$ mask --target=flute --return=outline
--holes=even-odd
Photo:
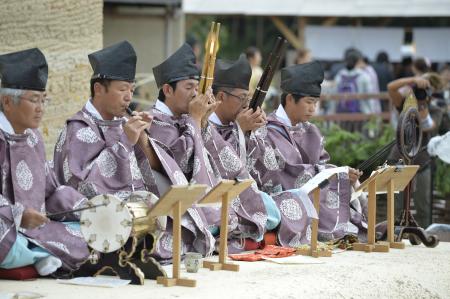
[[[133,111],[128,107],[125,108],[125,109],[128,115],[133,116]],[[148,129],[144,129],[145,133],[149,136],[150,136],[150,131]]]
[[[214,72],[216,57],[219,47],[219,39],[220,23],[212,22],[210,31],[208,35],[207,39],[205,43],[205,53],[203,66],[199,84],[199,93],[204,94],[206,93],[207,89],[211,87],[213,82]]]
[[[258,107],[261,107],[264,101],[266,94],[274,75],[276,70],[278,69],[281,62],[281,57],[284,56],[284,53],[287,46],[287,41],[283,38],[277,37],[276,43],[269,56],[268,61],[265,67],[262,75],[259,81],[256,89],[253,94],[252,98],[250,102],[249,107],[256,111]]]

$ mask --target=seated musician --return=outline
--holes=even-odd
[[[266,118],[264,112],[259,108],[254,112],[252,108],[248,108],[249,81],[251,74],[250,64],[243,54],[235,61],[217,60],[215,68],[214,80],[212,85],[215,98],[219,103],[217,107],[209,118],[212,127],[206,136],[210,135],[215,145],[205,140],[208,151],[213,154],[216,147],[220,149],[228,147],[239,157],[243,165],[248,165],[252,163],[251,159],[247,159],[247,152],[251,152],[252,148],[247,146],[249,142],[248,138],[254,139],[254,131],[266,124]],[[310,242],[310,219],[306,211],[311,205],[310,199],[306,197],[305,201],[295,192],[279,190],[283,192],[272,192],[271,196],[261,191],[256,192],[263,197],[269,219],[274,218],[279,214],[280,223],[276,230],[278,243],[284,246],[298,247],[302,244]],[[256,190],[248,190],[249,194],[253,197],[258,196],[255,194],[251,195]],[[219,166],[222,159],[216,159]],[[275,227],[265,227],[270,230]],[[245,168],[245,172],[248,177],[248,172]],[[223,172],[224,177],[227,172]]]
[[[75,213],[67,213],[59,217],[47,217],[46,214],[68,211],[82,207],[88,199],[71,187],[58,185],[55,175],[47,163],[42,137],[38,130],[47,103],[46,88],[48,69],[46,60],[40,49],[34,48],[0,56],[0,71],[1,77],[0,100],[0,159],[1,163],[0,222],[0,268],[11,269],[33,265],[41,276],[64,274],[75,270],[87,259],[89,252],[86,244],[81,235],[79,225],[79,216]]]
[[[210,91],[203,95],[198,93],[199,77],[199,72],[195,65],[195,57],[191,48],[186,43],[164,62],[153,69],[157,85],[160,90],[158,99],[153,110],[154,120],[150,129],[152,138],[158,140],[178,164],[186,177],[191,182],[206,184],[211,187],[215,186],[222,179],[248,178],[242,163],[233,150],[219,135],[220,139],[213,138],[216,148],[202,138],[202,124],[206,125],[210,114],[216,106],[215,101]],[[249,188],[233,201],[230,211],[230,230],[229,252],[238,252],[243,250],[241,239],[249,238],[255,241],[261,240],[268,227],[276,227],[279,221],[278,217],[268,217],[262,196],[254,194],[253,189]],[[208,225],[208,229],[214,234],[218,234],[220,223],[220,211],[214,208],[201,208]]]
[[[136,64],[137,58],[134,49],[128,42],[124,41],[90,54],[89,59],[94,72],[90,82],[91,96],[83,108],[68,120],[59,137],[54,150],[54,167],[60,181],[75,188],[89,198],[102,194],[111,194],[123,200],[127,200],[134,191],[148,191],[160,196],[152,170],[161,170],[161,162],[145,131],[151,125],[151,116],[144,112],[137,113],[125,119],[126,111],[133,97]],[[158,259],[170,259],[172,255],[172,238],[170,220],[167,224],[167,229],[164,228],[165,217],[160,223],[160,235],[156,238],[152,255]],[[191,231],[204,226],[200,219],[196,222],[190,220],[188,227],[184,231],[192,235]],[[185,247],[189,250],[196,250],[192,247],[194,238],[183,237]],[[141,268],[146,266],[141,265],[138,257],[134,262]],[[183,179],[182,175],[177,177],[180,183]],[[166,166],[171,161],[163,161]],[[152,242],[146,242],[150,246]]]
[[[316,104],[320,95],[324,73],[319,61],[287,67],[281,70],[281,104],[278,109],[267,117],[267,125],[255,131],[254,135],[248,141],[247,148],[251,149],[248,155],[250,173],[256,179],[261,190],[270,194],[286,190],[300,188],[310,179],[324,169],[335,166],[326,164],[330,157],[324,148],[324,139],[317,127],[309,121],[315,112]],[[360,171],[350,168],[348,173],[340,173],[336,179],[331,180],[329,185],[321,191],[319,222],[319,238],[327,240],[339,238],[347,234],[357,234],[360,228],[363,232],[363,214],[359,201],[355,202],[356,212],[350,208],[351,190],[351,184],[355,183],[361,174]]]

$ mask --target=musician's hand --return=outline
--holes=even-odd
[[[144,127],[141,132],[138,139],[137,144],[141,146],[142,147],[149,147],[149,137],[145,130],[146,128]],[[141,113],[140,115],[144,121],[148,123],[148,125],[147,129],[150,128],[151,124],[153,120],[153,116],[149,114],[151,113],[145,112],[139,112]]]
[[[28,209],[25,209],[22,215],[22,218],[20,226],[23,228],[28,229],[33,229],[42,225],[50,221],[46,216],[31,208],[26,208]]]
[[[199,94],[192,99],[189,104],[189,113],[193,119],[197,122],[198,126],[201,127],[203,117],[205,116],[209,109],[210,110],[215,105],[215,101],[211,91],[209,88],[206,93],[203,95],[204,94]]]
[[[353,186],[360,177],[363,173],[363,172],[353,168],[349,168],[349,173],[348,171],[350,182],[351,180],[351,182]]]
[[[248,108],[241,111],[237,116],[236,120],[244,133],[258,129],[266,123],[266,117],[264,111],[262,111],[258,106],[258,109],[254,112],[252,108]]]
[[[208,89],[206,94],[209,96],[209,102],[210,106],[206,113],[205,114],[202,119],[201,127],[203,128],[206,127],[208,120],[210,116],[216,109],[219,106],[220,102],[221,101],[216,100],[216,99],[213,94],[211,89]]]
[[[134,113],[134,115],[128,119],[126,123],[124,124],[123,129],[129,140],[134,146],[138,141],[141,138],[145,137],[140,134],[145,134],[144,130],[150,127],[152,117],[148,113],[144,112],[139,113]]]
[[[259,107],[258,106],[258,110],[262,111],[261,112],[262,121],[263,121],[265,125],[267,122],[267,117],[265,112]]]

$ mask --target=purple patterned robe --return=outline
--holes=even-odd
[[[260,189],[268,193],[272,194],[287,190],[300,188],[310,179],[323,169],[336,166],[326,164],[330,157],[324,148],[322,135],[316,126],[308,122],[290,127],[286,125],[277,117],[276,113],[271,113],[267,119],[269,124],[257,130],[250,138],[247,145],[248,149],[248,167],[251,174],[256,180]],[[348,174],[340,173],[337,179],[331,180],[329,185],[321,190],[319,221],[319,239],[326,240],[339,238],[349,233],[358,234],[358,229],[350,220],[351,216],[350,207],[351,188]]]
[[[281,213],[281,221],[277,231],[277,238],[281,246],[297,247],[303,244],[309,244],[311,239],[311,226],[310,226],[312,218],[308,215],[307,208],[313,209],[310,203],[305,203],[309,206],[307,207],[295,190],[288,190],[269,193],[275,202]],[[246,137],[245,142],[241,145],[245,147],[245,151],[241,151],[240,146],[240,137],[236,123],[232,123],[228,125],[220,125],[210,122],[217,131],[233,148],[236,153],[242,152],[247,153],[252,150],[252,146],[255,142],[254,133],[251,133],[252,139]],[[247,166],[247,156],[241,158],[241,159]],[[246,166],[244,171],[248,173]]]
[[[236,156],[230,146],[225,144],[220,154],[212,147],[212,143],[205,142],[200,129],[194,121],[189,115],[185,114],[178,119],[162,112],[157,109],[153,109],[154,120],[150,129],[152,138],[157,140],[163,144],[167,154],[174,158],[177,163],[190,182],[206,184],[211,187],[215,186],[221,179],[248,178],[245,174],[241,174],[241,165],[236,165],[232,158]],[[229,216],[230,236],[243,237],[250,237],[257,240],[261,239],[265,231],[265,222],[267,219],[267,214],[261,198],[258,196],[251,198],[252,193],[249,189],[241,194],[247,194],[234,199],[231,205],[232,209],[229,210]],[[208,207],[209,208],[201,208],[210,226],[220,226],[220,210]],[[218,155],[224,159],[221,163],[217,163],[218,159]],[[221,141],[225,143],[218,133],[217,135]]]
[[[51,167],[46,163],[44,145],[40,133],[36,130],[29,129],[23,134],[9,134],[0,129],[0,155],[1,177],[0,212],[0,262],[5,258],[20,232],[30,241],[62,260],[64,270],[75,270],[87,259],[89,252],[86,244],[79,231],[74,231],[60,221],[79,221],[79,215],[69,214],[61,218],[55,218],[40,228],[30,229],[19,228],[21,222],[22,214],[26,208],[32,208],[42,213],[55,213],[78,208],[84,205],[87,199],[71,187],[59,185]]]
[[[105,193],[114,195],[125,201],[133,191],[146,190],[160,196],[151,167],[143,151],[137,146],[130,144],[122,126],[125,120],[121,119],[107,121],[96,118],[84,108],[67,121],[60,135],[55,147],[54,156],[54,163],[57,176],[60,181],[77,189],[88,198]],[[206,221],[194,211],[182,219],[183,247],[184,252],[193,250],[205,254],[209,253],[213,247],[213,238],[205,226]],[[154,256],[161,259],[169,259],[172,255],[172,223],[170,218],[166,230],[159,233],[154,248]],[[180,184],[186,181],[181,171],[173,170],[171,179],[173,184]],[[160,162],[165,166],[170,165],[175,170],[174,163],[159,153]],[[157,147],[153,141],[153,145]]]

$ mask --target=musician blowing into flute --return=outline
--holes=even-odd
[[[93,71],[90,83],[91,96],[81,110],[67,120],[55,146],[54,153],[54,168],[60,182],[76,189],[89,199],[102,194],[112,195],[123,201],[127,201],[132,197],[134,192],[145,192],[159,195],[154,172],[161,169],[161,162],[152,145],[146,131],[151,126],[152,118],[148,112],[132,112],[131,116],[127,111],[132,98],[135,86],[135,76],[137,57],[133,47],[128,41],[122,41],[88,55]],[[148,269],[157,269],[158,265],[148,262],[143,262],[136,253],[134,263],[143,270],[146,278],[154,278],[160,272]],[[168,258],[165,252],[161,253],[160,246],[155,245],[152,254],[155,258]],[[144,200],[149,209],[154,205],[148,196]],[[160,240],[159,236],[152,241],[148,235],[147,245]],[[162,234],[167,231],[161,224],[158,233]]]

